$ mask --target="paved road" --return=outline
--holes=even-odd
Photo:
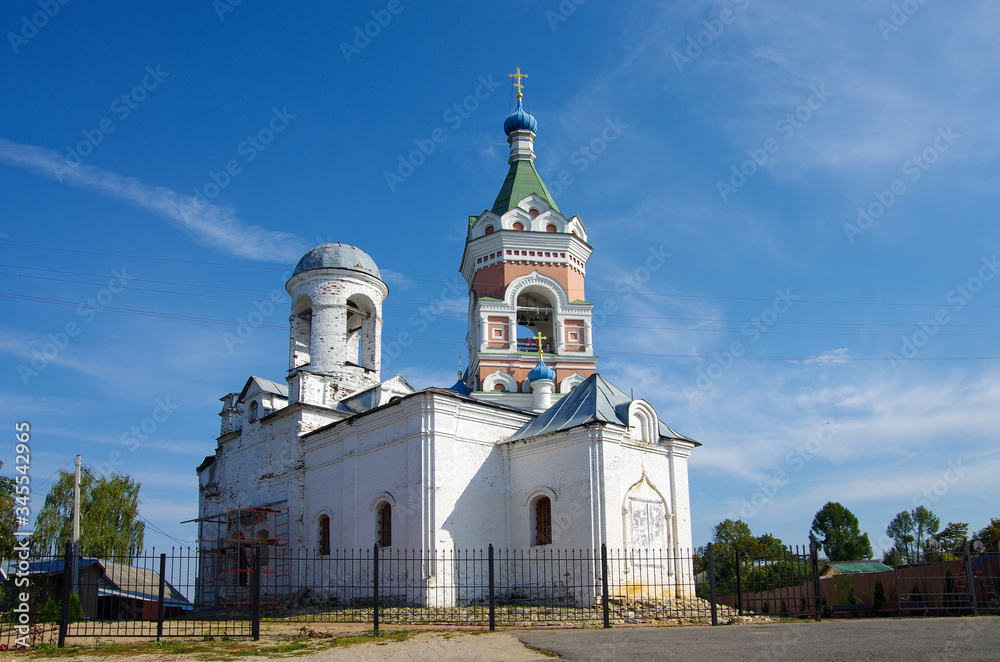
[[[607,630],[543,630],[521,631],[516,634],[524,644],[557,652],[562,659],[618,662],[658,660],[718,660],[725,662],[744,660],[804,660],[813,661],[874,660],[889,662],[912,662],[918,660],[946,660],[958,662],[997,662],[1000,658],[1000,617],[975,618],[899,619],[876,619],[709,627],[705,626],[614,628]]]

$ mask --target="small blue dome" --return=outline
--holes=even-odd
[[[472,389],[470,388],[460,379],[449,389],[462,395],[469,395],[472,393]]]
[[[353,270],[369,274],[381,279],[379,271],[372,258],[362,250],[352,245],[336,243],[320,245],[306,253],[300,260],[293,271],[293,276],[308,270],[334,268]]]
[[[539,362],[529,373],[527,378],[529,383],[540,380],[548,380],[554,382],[556,379],[556,372],[542,361]]]
[[[517,107],[514,112],[505,119],[503,127],[505,134],[509,136],[512,132],[525,129],[534,132],[537,130],[537,122],[535,118],[524,110],[521,99],[518,99]]]

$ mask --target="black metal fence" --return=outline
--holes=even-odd
[[[724,623],[752,615],[820,618],[840,583],[820,578],[817,548],[785,548],[760,557],[710,545],[704,557],[661,550],[557,549],[550,548],[416,551],[395,549],[332,550],[324,554],[293,554],[288,548],[249,541],[232,553],[173,550],[168,554],[151,553],[117,561],[88,556],[35,557],[9,566],[0,604],[0,649],[47,643],[61,645],[74,638],[259,637],[261,623],[336,622],[367,623],[372,625],[443,624],[480,627],[557,625],[602,626],[630,623]],[[1000,608],[1000,565],[994,557],[979,556],[953,562],[955,567],[920,566],[894,571],[900,591],[885,590],[899,611],[953,615]],[[941,573],[941,582],[931,583],[928,573]],[[861,582],[854,579],[858,595],[866,594]]]

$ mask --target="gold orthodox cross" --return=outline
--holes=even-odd
[[[523,97],[523,85],[521,82],[521,78],[526,78],[529,76],[521,73],[518,66],[515,74],[509,74],[509,77],[516,79],[516,81],[513,86],[518,89],[517,96],[518,100]]]
[[[541,334],[540,330],[534,338],[537,344],[537,349],[539,357],[539,362],[543,362],[543,358],[542,341],[548,339],[548,338]]]

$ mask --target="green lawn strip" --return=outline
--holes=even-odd
[[[383,644],[405,640],[414,633],[405,631],[383,631],[376,635],[369,632],[357,635],[328,636],[324,633],[304,630],[302,635],[275,636],[286,640],[273,642],[224,639],[209,639],[201,641],[172,641],[101,644],[94,646],[68,646],[62,649],[49,645],[40,646],[32,650],[31,657],[64,657],[85,656],[99,658],[115,656],[126,656],[131,657],[144,654],[189,655],[198,660],[233,660],[242,657],[265,657],[269,658],[292,657],[336,647],[342,647],[372,642]]]

